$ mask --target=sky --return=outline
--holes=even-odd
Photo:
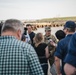
[[[4,20],[12,18],[21,19],[21,20],[30,19],[39,19],[48,18],[61,17],[65,17],[76,16],[76,0],[0,0],[0,20]]]

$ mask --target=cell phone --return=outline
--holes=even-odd
[[[49,44],[49,42],[53,42],[52,38],[51,40],[50,38],[48,41]]]

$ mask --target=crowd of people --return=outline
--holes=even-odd
[[[27,24],[25,29],[23,26],[23,24],[20,20],[14,19],[8,19],[2,24],[0,24],[0,75],[48,75],[48,71],[53,75],[76,75],[76,61],[75,63],[76,55],[76,35],[75,31],[76,29],[76,25],[74,21],[68,21],[64,24],[64,28],[63,30],[59,30],[55,33],[55,37],[51,32],[51,27],[47,26],[46,28],[45,26],[45,35],[44,35],[40,32],[37,33],[37,34],[33,32],[31,24]],[[50,66],[50,70],[48,70],[49,64]]]

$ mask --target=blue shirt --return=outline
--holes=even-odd
[[[14,37],[12,36],[1,36],[0,39],[0,75],[44,75],[44,73],[43,72],[40,64],[36,53],[32,46],[28,44],[18,40]]]
[[[63,67],[64,69],[64,64],[66,63],[63,62],[68,51],[68,45],[71,38],[72,34],[67,35],[66,37],[59,41],[57,46],[56,51],[54,55],[61,59],[62,61],[62,70],[61,71],[62,75],[66,75],[64,73]]]
[[[76,32],[72,37],[68,46],[68,52],[64,61],[66,63],[68,63],[73,66],[76,67]]]

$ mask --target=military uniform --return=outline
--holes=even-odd
[[[55,35],[52,35],[48,36],[44,35],[44,41],[47,45],[49,41],[51,38],[53,42],[57,43],[57,41],[55,37],[53,36]]]
[[[54,36],[54,35],[45,36],[47,35],[45,33],[44,37],[44,41],[48,46],[48,47],[50,54],[49,60],[51,67],[54,62],[54,58],[55,46],[51,45],[50,43],[50,39],[55,43],[57,43],[57,41],[55,37]],[[51,30],[50,27],[47,27],[46,26],[45,31],[48,30],[46,31]]]

